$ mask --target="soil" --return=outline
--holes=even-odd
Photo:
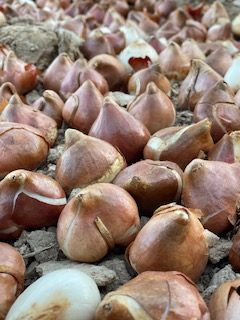
[[[67,51],[72,58],[76,59],[82,55],[79,49],[79,40],[73,33],[66,31],[57,32],[53,29],[35,23],[31,20],[18,19],[14,18],[9,25],[0,28],[0,41],[11,46],[18,56],[27,62],[34,63],[43,71],[57,55],[61,52]],[[27,267],[25,286],[28,286],[39,277],[43,274],[70,264],[70,263],[60,250],[56,238],[56,227],[52,227],[31,231],[24,231],[19,239],[13,243],[23,256]],[[236,274],[228,263],[228,254],[232,243],[231,239],[233,233],[231,232],[213,240],[210,249],[210,258],[206,270],[197,283],[198,287],[204,298],[208,302],[209,298],[212,293],[219,285],[227,280],[234,279],[240,276],[240,274]],[[71,267],[76,267],[82,265],[96,280],[101,290],[102,295],[117,288],[131,279],[131,275],[127,269],[124,257],[124,249],[120,248],[116,248],[113,252],[109,253],[103,260],[95,264],[98,268],[92,269],[92,265],[82,264],[72,264]],[[57,160],[64,150],[64,133],[66,129],[66,124],[58,132],[58,138],[55,146],[51,148],[46,163],[36,171],[49,175],[54,177]],[[188,111],[177,112],[176,125],[186,125],[192,123],[192,112]],[[240,1],[223,1],[232,18],[240,12]],[[40,85],[37,89],[27,95],[27,101],[30,103],[37,99],[43,90]],[[180,83],[178,82],[172,82],[172,99],[176,107]],[[142,224],[146,223],[148,217],[142,217]],[[179,5],[187,2],[179,1]],[[198,1],[191,1],[191,3],[198,3]],[[71,195],[78,192],[76,190]]]

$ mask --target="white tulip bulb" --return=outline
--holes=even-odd
[[[6,317],[6,320],[27,320],[42,319],[73,320],[93,320],[96,309],[101,300],[98,288],[94,281],[87,274],[75,269],[62,269],[50,273],[42,277],[31,285],[20,295],[12,306]]]

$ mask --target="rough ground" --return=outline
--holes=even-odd
[[[13,245],[23,254],[27,266],[26,281],[25,285],[28,286],[40,276],[59,268],[66,267],[80,268],[92,276],[100,287],[103,295],[108,292],[115,289],[129,280],[131,276],[128,272],[124,260],[124,249],[118,248],[107,256],[100,262],[93,265],[70,262],[59,249],[56,239],[56,227],[51,227],[33,231],[25,231]],[[54,29],[44,27],[31,21],[26,21],[17,19],[12,21],[11,25],[0,28],[0,41],[10,45],[19,57],[28,62],[35,63],[43,71],[58,53],[67,51],[73,59],[78,58],[81,54],[78,48],[79,44],[79,39],[70,32],[55,32]],[[207,301],[216,287],[227,280],[240,277],[240,274],[236,274],[228,263],[227,258],[231,244],[231,238],[232,234],[227,234],[218,239],[213,240],[210,249],[210,257],[208,265],[198,284],[199,289],[206,301]],[[65,127],[59,130],[57,143],[50,151],[47,161],[38,171],[54,177],[56,161],[63,151],[64,145],[64,135]],[[177,125],[190,124],[192,121],[192,113],[188,111],[177,112]],[[231,16],[235,16],[240,10],[240,1],[225,1],[224,3],[228,9]],[[34,101],[42,91],[41,85],[27,96],[29,104]],[[175,104],[179,89],[179,83],[175,82],[172,85],[172,99]],[[146,223],[147,218],[142,217],[142,221]],[[180,5],[187,1],[179,1]],[[192,3],[198,3],[198,1],[192,1]]]

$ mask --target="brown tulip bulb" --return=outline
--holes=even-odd
[[[88,134],[89,130],[96,119],[98,115],[103,104],[103,97],[99,90],[95,86],[90,80],[86,80],[77,91],[68,98],[64,105],[62,115],[65,122],[70,126],[84,133]]]
[[[119,54],[125,47],[126,45],[126,41],[123,32],[119,31],[118,31],[114,33],[107,33],[104,35],[108,40],[115,52],[115,54]]]
[[[235,280],[227,281],[220,285],[215,291],[211,297],[210,301],[209,306],[210,315],[212,320],[238,320],[240,312],[240,304],[239,300],[240,294],[240,278]]]
[[[123,157],[112,145],[105,141],[88,136],[76,130],[68,129],[65,134],[65,151],[57,162],[56,173],[56,180],[61,184],[64,189],[68,192],[75,188],[82,188],[90,184],[98,182],[111,182],[126,165]]]
[[[72,18],[68,18],[67,20],[63,20],[61,24],[61,27],[67,30],[69,30],[73,32],[79,37],[83,39],[85,39],[88,33],[88,29],[87,25],[82,16],[78,15]]]
[[[126,246],[134,239],[140,227],[140,221],[137,206],[132,197],[123,189],[115,185],[107,183],[97,183],[81,190],[79,194],[72,198],[64,208],[59,219],[57,229],[57,238],[61,249],[68,258],[82,262],[96,262],[103,258],[115,245]]]
[[[12,83],[8,82],[5,82],[1,85],[0,90],[0,112],[4,111],[3,110],[7,105],[10,99],[17,91],[15,87]]]
[[[49,177],[39,173],[27,171],[21,169],[9,173],[0,183],[0,196],[1,200],[0,223],[0,238],[4,240],[14,238],[17,234],[19,235],[24,228],[36,228],[48,226],[56,224],[61,211],[66,203],[65,193],[59,183]]]
[[[129,104],[127,109],[129,113],[133,115],[136,119],[143,123],[148,129],[151,134],[152,134],[159,130],[173,125],[175,121],[176,114],[175,109],[173,104],[167,95],[156,86],[154,82],[150,82],[147,86],[146,91],[142,94],[138,96]]]
[[[221,161],[230,163],[239,162],[240,162],[240,131],[234,131],[229,134],[225,134],[222,138],[223,139],[219,140],[209,152],[208,155],[208,160],[215,161]]]
[[[42,131],[47,140],[50,145],[53,145],[56,139],[57,135],[57,124],[54,120],[37,109],[33,109],[28,105],[24,104],[18,95],[14,94],[9,101],[8,105],[5,107],[0,116],[0,121],[21,123],[32,126]]]
[[[229,15],[228,14],[223,4],[219,1],[214,1],[210,7],[205,13],[202,18],[202,23],[208,28],[217,23],[220,21],[230,21]]]
[[[127,249],[126,254],[128,260],[131,266],[137,273],[141,273],[145,271],[180,271],[195,281],[201,276],[206,266],[208,259],[208,246],[207,241],[204,236],[204,229],[198,218],[194,209],[190,209],[177,205],[173,203],[159,208],[155,211],[153,217],[144,226],[139,232],[135,239]]]
[[[224,21],[224,22],[216,24],[210,27],[207,33],[207,40],[215,42],[214,41],[222,40],[221,41],[227,40],[232,38],[232,34],[231,25],[230,21]]]
[[[126,159],[128,163],[137,162],[142,156],[143,149],[150,137],[150,133],[145,126],[124,109],[119,106],[114,100],[109,97],[106,97],[102,108],[96,120],[90,130],[89,135],[103,140],[107,141],[119,149]]]
[[[99,54],[91,59],[90,61],[89,59],[89,66],[91,67],[100,73],[106,80],[108,84],[110,90],[114,91],[119,90],[123,87],[124,87],[128,79],[128,75],[123,64],[115,57],[107,54]]]
[[[87,39],[81,44],[80,49],[83,54],[85,58],[89,60],[97,55],[104,54],[114,55],[115,53],[113,48],[111,44],[107,38],[104,34],[100,32],[96,32],[92,37],[87,37]]]
[[[231,164],[219,161],[210,161],[195,159],[187,166],[184,172],[183,180],[182,203],[188,207],[201,209],[203,213],[202,222],[205,228],[214,233],[219,234],[226,231],[235,224],[237,216],[236,214],[237,210],[237,204],[239,200],[239,189],[240,167],[240,163],[235,163]]]
[[[67,73],[70,69],[73,63],[69,56],[65,53],[60,53],[54,60],[50,65],[45,72],[43,79],[43,84],[45,89],[47,89],[52,90],[58,93],[60,91],[61,85],[61,84]]]
[[[181,49],[182,47],[182,52],[187,56],[190,61],[193,59],[199,59],[204,60],[206,59],[205,55],[201,49],[200,48],[197,42],[193,39],[186,39],[182,44]]]
[[[207,35],[207,31],[206,29],[200,22],[193,20],[190,19],[189,21],[188,19],[185,25],[177,34],[174,35],[169,39],[179,44],[182,44],[186,39],[190,38],[195,40],[199,42],[204,42],[206,39]]]
[[[34,101],[33,105],[34,109],[36,109],[40,111],[49,117],[56,121],[58,129],[59,128],[60,128],[62,124],[62,112],[64,105],[64,103],[57,93],[51,90],[45,90],[40,98],[35,101]]]
[[[167,94],[171,91],[171,86],[169,81],[161,72],[161,68],[159,64],[155,64],[150,66],[149,67],[138,71],[134,73],[131,77],[128,82],[128,90],[129,94],[134,94],[138,95],[142,93],[144,93],[149,82],[154,82],[158,88],[162,90],[162,91]]]
[[[155,9],[160,16],[161,17],[168,17],[171,12],[176,9],[176,1],[174,0],[164,0],[156,2],[155,3]]]
[[[0,161],[0,177],[3,177],[10,172],[17,169],[21,168],[29,170],[34,170],[40,166],[46,158],[49,150],[49,145],[45,137],[41,131],[37,129],[30,126],[18,123],[4,122],[0,122],[0,139],[1,143],[0,148],[0,152],[1,156]]]
[[[87,12],[86,16],[89,17],[93,17],[96,21],[97,22],[101,24],[103,21],[105,15],[105,11],[103,6],[101,4],[95,3]]]
[[[201,98],[198,102],[194,110],[194,121],[197,122],[207,118],[212,122],[211,133],[212,137],[215,142],[219,141],[223,136],[226,133],[236,130],[240,130],[240,110],[234,103],[234,96],[232,91],[224,81],[219,81],[206,92]]]
[[[142,214],[147,215],[152,215],[155,210],[160,206],[174,201],[178,201],[181,195],[182,187],[182,170],[174,163],[166,161],[161,161],[143,160],[132,165],[122,170],[114,180],[113,183],[123,188],[131,194],[135,200]]]
[[[157,38],[169,39],[180,32],[180,30],[181,30],[179,25],[174,23],[175,22],[170,21],[170,17],[158,30],[155,34],[156,34]],[[183,26],[185,23],[184,21]],[[171,18],[171,15],[170,16]]]
[[[163,74],[167,76],[168,80],[169,79],[183,80],[186,76],[188,74],[190,67],[190,61],[188,57],[184,54],[179,46],[179,45],[174,42],[170,42],[166,49],[165,49],[160,53],[159,58],[161,69]]]
[[[240,88],[235,95],[234,99],[235,103],[239,108],[240,106]]]
[[[1,70],[3,74],[0,78],[1,84],[5,82],[10,82],[15,86],[18,93],[20,94],[24,94],[32,90],[36,87],[37,83],[37,74],[38,72],[36,67],[32,64],[27,64],[21,60],[17,58],[14,52],[10,51],[4,60]]]
[[[231,55],[229,51],[226,48],[222,47],[215,50],[210,54],[208,56],[206,60],[206,62],[208,65],[222,76],[224,77],[224,76],[231,65],[233,60]]]
[[[191,67],[189,72],[187,76],[182,83],[180,88],[178,100],[178,105],[179,109],[187,109],[194,110],[195,106],[199,100],[207,90],[213,86],[217,81],[222,80],[222,77],[210,67],[200,59],[193,59],[191,63]]]
[[[20,293],[23,289],[24,282],[25,268],[25,264],[23,258],[19,252],[12,246],[6,243],[0,242],[0,292],[1,299],[0,302],[0,319],[4,320],[8,311],[15,300]]]
[[[60,88],[60,94],[65,98],[67,98],[74,92],[79,88],[80,84],[79,78],[82,71],[87,65],[87,61],[85,59],[79,58],[72,64],[65,76],[62,80]]]
[[[236,272],[239,272],[240,270],[240,232],[238,231],[236,235],[233,237],[233,241],[232,246],[229,253],[229,261],[231,265]]]
[[[140,274],[116,290],[107,294],[99,305],[96,311],[95,320],[112,320],[116,319],[133,320],[156,320],[160,319],[177,320],[195,319],[202,320],[210,320],[208,309],[195,284],[186,276],[182,273],[174,271],[162,272],[147,271]]]
[[[164,160],[171,161],[179,165],[180,168],[184,170],[187,165],[194,159],[200,156],[202,152],[208,152],[212,148],[214,144],[212,138],[210,134],[211,123],[206,119],[198,123],[183,127],[172,127],[160,130],[153,135],[149,140],[147,144],[144,149],[144,159],[160,160]]]

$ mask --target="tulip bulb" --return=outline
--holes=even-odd
[[[157,63],[159,59],[157,53],[153,47],[148,44],[148,43],[141,39],[138,39],[138,40],[134,42],[129,45],[120,53],[119,58],[119,59],[129,72],[130,71],[132,70],[131,59],[139,59],[142,66],[140,69],[148,66],[148,63],[151,64]]]
[[[62,53],[54,59],[54,60],[50,65],[45,72],[43,79],[43,84],[45,89],[53,90],[54,91],[58,93],[60,91],[61,85],[61,84],[67,73],[70,69],[73,63],[73,62],[67,54],[68,53]]]
[[[204,61],[206,59],[205,55],[198,45],[196,41],[193,39],[186,39],[182,44],[182,52],[187,56],[189,60],[196,59],[200,59]]]
[[[68,258],[82,262],[96,262],[103,258],[107,253],[111,249],[116,245],[126,246],[134,239],[140,227],[140,223],[137,206],[132,197],[123,189],[115,185],[107,183],[97,183],[82,189],[79,194],[72,198],[64,208],[59,219],[57,229],[57,238],[61,249]]]
[[[199,22],[194,20],[189,19],[191,20],[187,20],[185,26],[176,34],[174,35],[169,39],[180,44],[184,43],[182,42],[189,38],[193,39],[199,42],[204,42],[206,39],[207,35],[207,31],[203,25]]]
[[[150,137],[149,132],[146,127],[129,113],[125,110],[119,106],[110,98],[106,97],[102,108],[96,120],[90,130],[89,135],[103,140],[107,141],[120,150],[126,159],[128,163],[134,162],[140,159],[142,155],[143,149]],[[106,123],[108,124],[106,127]]]
[[[0,162],[0,177],[3,177],[10,172],[17,169],[21,168],[29,170],[34,170],[39,167],[46,158],[49,150],[49,145],[46,139],[41,131],[30,126],[18,123],[4,122],[0,122],[0,139],[1,143],[0,150],[1,155]],[[12,160],[9,162],[9,154]]]
[[[221,161],[229,163],[240,162],[240,131],[234,131],[229,134],[225,134],[222,139],[215,144],[208,154],[208,160],[215,161]]]
[[[233,19],[232,24],[232,31],[235,36],[238,37],[240,36],[240,14],[239,14]]]
[[[180,89],[178,100],[178,107],[181,109],[186,109],[188,108],[193,111],[195,106],[199,100],[207,90],[213,86],[217,81],[222,80],[222,77],[210,67],[205,63],[201,60],[197,59],[193,59],[191,63],[191,67],[189,72],[187,76],[182,83]]]
[[[240,304],[239,300],[240,292],[239,294],[240,288],[240,279],[235,279],[237,280],[227,281],[219,286],[215,291],[211,297],[209,305],[209,309],[212,320],[227,320],[225,319],[237,320],[239,316],[240,312]]]
[[[224,77],[224,81],[226,81],[226,82],[234,92],[237,92],[240,88],[239,74],[240,70],[240,55],[238,54],[233,60],[232,64],[231,65],[227,71]]]
[[[37,68],[32,64],[27,64],[21,60],[17,58],[14,52],[13,51],[9,51],[9,52],[4,60],[2,67],[2,70],[3,74],[0,78],[1,79],[1,83],[7,82],[11,82],[16,88],[18,93],[20,94],[24,94],[32,90],[36,87],[37,83]]]
[[[175,204],[168,204],[157,209],[152,217],[139,232],[135,239],[127,249],[126,254],[128,260],[131,266],[137,273],[141,273],[145,271],[178,271],[182,272],[193,280],[196,281],[204,271],[208,260],[208,245],[204,235],[204,229],[197,217],[195,210],[186,208]]]
[[[143,160],[132,165],[122,170],[113,181],[113,183],[121,187],[130,193],[136,201],[141,213],[145,215],[152,215],[155,210],[161,205],[169,203],[169,202],[178,201],[181,195],[182,187],[182,171],[176,164],[166,161],[161,161]]]
[[[149,67],[138,71],[133,74],[130,78],[128,82],[128,90],[129,94],[134,94],[138,95],[142,93],[144,93],[149,82],[154,82],[156,86],[164,92],[164,93],[169,94],[171,90],[171,86],[169,81],[161,72],[161,68],[159,64],[155,64],[150,66]]]
[[[101,109],[103,102],[103,97],[99,90],[95,86],[91,80],[86,80],[77,91],[68,98],[64,105],[63,109],[62,114],[64,121],[72,127],[77,129],[82,132],[87,134],[89,131],[92,125],[96,119]]]
[[[0,307],[0,319],[3,320],[16,298],[21,292],[23,290],[25,269],[25,264],[23,258],[19,252],[15,248],[10,245],[6,243],[0,242],[0,292],[1,296]]]
[[[166,319],[170,320],[181,319],[187,319],[210,320],[208,309],[197,289],[196,285],[187,277],[183,274],[175,271],[161,272],[148,271],[140,274],[135,278],[131,280],[116,290],[107,294],[99,305],[96,311],[95,320],[109,320],[113,319],[136,320],[144,319],[145,320]]]
[[[105,141],[88,136],[76,130],[68,129],[65,133],[65,151],[57,162],[56,173],[56,179],[67,192],[69,192],[74,188],[81,188],[97,182],[111,182],[122,169],[126,166],[124,158],[122,156],[112,145]]]
[[[208,28],[217,23],[220,21],[230,21],[230,19],[225,7],[224,6],[220,1],[214,1],[207,11],[205,13],[202,18],[202,23]]]
[[[51,90],[45,90],[40,98],[36,100],[33,104],[34,109],[36,109],[40,111],[49,117],[56,121],[58,129],[59,128],[60,128],[62,124],[62,112],[64,105],[64,103],[57,93]]]
[[[200,121],[207,118],[212,122],[211,133],[212,137],[215,142],[219,141],[225,133],[240,129],[240,110],[234,103],[234,96],[232,91],[224,81],[219,81],[203,95],[197,104],[194,110],[194,122]]]
[[[194,124],[184,127],[172,127],[160,130],[153,135],[149,140],[147,144],[144,149],[144,159],[161,160],[165,160],[174,162],[179,165],[180,168],[184,170],[187,165],[194,159],[200,155],[202,151],[207,152],[214,146],[212,138],[210,134],[211,123],[206,119],[198,123]]]
[[[51,178],[42,174],[19,169],[10,173],[0,182],[1,198],[0,231],[0,239],[15,237],[15,233],[20,233],[25,228],[34,228],[52,225],[56,223],[61,211],[66,203],[65,193],[59,184]]]
[[[29,286],[18,298],[13,305],[7,315],[6,320],[33,319],[48,318],[66,320],[77,320],[81,314],[81,320],[92,320],[96,309],[101,300],[99,291],[95,283],[87,274],[75,269],[62,269],[50,273],[42,277]]]
[[[188,72],[189,72],[190,66],[190,61],[187,56],[183,53],[179,45],[174,42],[170,42],[167,48],[162,51],[159,56],[159,59],[162,72],[166,75],[168,79],[175,79],[180,80],[184,79]]]
[[[183,177],[183,183],[182,202],[186,207],[199,208],[203,212],[203,216],[201,220],[205,228],[214,233],[219,234],[226,231],[235,224],[237,216],[236,214],[239,195],[240,163],[235,163],[231,164],[219,161],[207,161],[198,159],[194,159],[185,169]]]
[[[224,40],[231,39],[232,36],[231,25],[230,21],[226,20],[228,21],[224,21],[221,23],[215,24],[209,28],[207,35],[207,40],[211,41]]]
[[[136,119],[143,123],[148,129],[151,134],[152,134],[161,129],[170,126],[174,124],[176,115],[175,109],[173,104],[166,94],[157,87],[154,82],[150,82],[147,86],[146,91],[142,94],[137,97],[129,104],[127,109],[129,113],[133,115]]]
[[[115,91],[121,89],[125,84],[127,82],[128,76],[124,66],[116,57],[106,54],[101,54],[94,57],[90,60],[89,61],[89,66],[91,67],[100,73],[106,80],[108,84],[110,90]]]
[[[222,76],[224,77],[224,76],[231,65],[232,63],[232,56],[230,52],[225,48],[224,47],[220,47],[212,52],[213,53],[209,54],[206,60],[206,63],[217,72]]]
[[[2,112],[7,105],[10,99],[16,92],[17,95],[17,91],[15,87],[12,83],[8,82],[5,82],[1,85],[0,90],[0,113]]]
[[[29,125],[38,129],[43,132],[46,139],[50,145],[53,145],[56,139],[57,135],[57,124],[54,120],[37,109],[34,109],[27,105],[23,103],[18,95],[14,94],[9,101],[8,105],[5,107],[0,116],[0,121],[14,122]]]

